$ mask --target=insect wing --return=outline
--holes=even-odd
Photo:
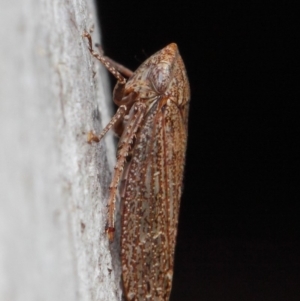
[[[169,299],[172,281],[174,255],[184,165],[187,133],[186,122],[188,107],[187,103],[183,108],[178,108],[176,104],[167,101],[165,106],[161,107],[158,100],[152,107],[146,116],[136,139],[132,154],[132,158],[127,168],[123,198],[122,247],[122,258],[123,280],[125,293],[128,300],[141,301],[147,300],[156,301],[165,301]]]

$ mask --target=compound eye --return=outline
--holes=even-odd
[[[160,93],[164,93],[168,87],[169,84],[171,80],[172,74],[172,65],[164,62],[162,62],[158,64],[154,66],[153,66],[148,75],[151,82],[155,90]]]

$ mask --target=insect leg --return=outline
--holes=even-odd
[[[119,63],[118,63],[110,58],[106,56],[104,57],[109,61],[111,65],[115,67],[118,71],[124,75],[129,78],[131,75],[132,77],[133,72],[134,71],[132,71],[126,67]]]
[[[126,115],[127,109],[126,105],[121,105],[118,109],[116,113],[111,120],[107,125],[102,131],[99,136],[94,135],[91,131],[88,135],[88,143],[95,142],[100,142],[100,141],[110,129],[121,121],[122,121],[125,115]]]
[[[108,71],[112,73],[113,75],[118,81],[119,82],[124,85],[126,84],[126,79],[121,74],[111,63],[107,58],[99,53],[98,53],[93,50],[92,41],[91,35],[87,32],[84,32],[83,35],[84,38],[85,36],[88,40],[88,48],[92,56],[93,56],[101,62],[108,70]]]
[[[122,74],[126,77],[128,77],[132,76],[133,73],[134,72],[129,69],[121,64],[108,57],[103,54],[103,50],[101,46],[102,45],[97,44],[95,45],[98,49],[100,54],[102,54],[105,59],[110,62],[110,64]]]
[[[139,129],[147,108],[145,104],[138,102],[136,102],[132,108],[133,112],[130,122],[126,130],[121,138],[122,143],[119,146],[120,148],[118,152],[117,159],[117,163],[115,167],[115,172],[110,187],[109,186],[110,192],[110,197],[108,203],[109,210],[108,215],[108,223],[107,232],[109,240],[112,242],[114,238],[114,234],[115,228],[114,229],[115,219],[115,205],[116,197],[118,186],[123,170],[125,162],[132,145],[132,143],[136,134]]]
[[[128,104],[129,108],[131,107],[137,95],[133,92],[125,97],[123,97],[125,89],[126,80],[121,73],[128,77],[130,77],[133,73],[132,71],[122,65],[103,55],[100,47],[100,53],[95,52],[93,49],[91,36],[88,32],[84,32],[82,36],[88,38],[88,48],[92,56],[99,60],[108,70],[110,72],[115,76],[118,81],[115,87],[113,95],[113,99],[116,105],[120,106],[124,104]]]

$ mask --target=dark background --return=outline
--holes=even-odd
[[[295,76],[299,68],[296,27],[296,9],[287,9],[285,2],[237,1],[129,1],[98,0],[98,5],[103,37],[101,42],[107,55],[133,70],[137,68],[145,59],[171,42],[177,43],[186,66],[191,86],[191,98],[187,158],[175,266],[175,271],[171,301],[231,301],[300,300],[299,196],[299,125],[299,95]]]

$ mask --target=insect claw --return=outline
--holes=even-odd
[[[114,236],[115,228],[113,227],[107,227],[106,231],[108,238],[110,242],[113,242],[114,238]]]
[[[88,134],[87,141],[90,145],[92,142],[97,142],[97,144],[100,140],[99,137],[95,135],[91,130]]]

